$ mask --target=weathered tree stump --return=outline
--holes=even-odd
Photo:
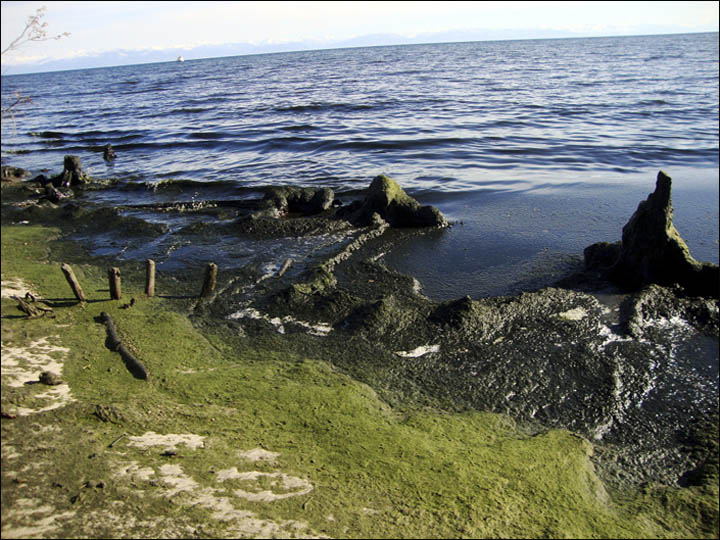
[[[111,299],[118,300],[121,298],[120,270],[116,267],[112,267],[108,270],[108,274]]]
[[[149,297],[153,297],[155,294],[155,262],[151,259],[146,259],[146,281],[145,294]]]
[[[63,263],[61,268],[76,298],[81,302],[87,302],[87,298],[86,298],[82,289],[71,267],[67,263]]]
[[[211,262],[207,264],[204,281],[200,297],[206,297],[210,296],[214,293],[216,285],[217,273],[218,268],[216,264]]]
[[[85,183],[88,179],[87,174],[83,171],[81,162],[78,156],[71,155],[64,156],[64,169],[62,174],[60,177],[60,185],[64,187],[77,185]]]

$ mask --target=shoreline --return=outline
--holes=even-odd
[[[535,435],[554,427],[570,428],[589,438],[603,467],[603,480],[630,487],[649,480],[674,484],[690,470],[702,471],[702,455],[645,432],[644,449],[632,445],[638,431],[612,432],[620,421],[644,423],[630,405],[642,393],[657,391],[648,383],[669,383],[660,359],[663,351],[678,350],[677,335],[712,333],[717,348],[717,323],[703,319],[702,313],[717,313],[717,300],[706,305],[668,288],[654,288],[628,296],[610,313],[591,295],[573,285],[504,297],[434,302],[418,294],[412,278],[392,271],[376,260],[378,239],[367,239],[349,251],[327,275],[296,271],[262,280],[256,268],[229,277],[220,272],[217,295],[203,301],[190,298],[176,300],[198,329],[220,328],[219,332],[252,347],[259,344],[292,356],[316,358],[374,389],[393,408],[411,405],[451,410],[497,410],[543,427]],[[259,316],[227,318],[239,305],[254,310]],[[659,328],[655,321],[671,320],[680,315],[683,325]],[[330,327],[325,335],[317,336],[308,331],[307,324]],[[140,283],[141,273],[128,271],[129,283]],[[619,354],[627,367],[618,372],[615,359]],[[551,394],[555,383],[564,387],[559,394]],[[273,321],[283,321],[283,334]],[[621,385],[609,384],[614,378],[620,377]],[[544,395],[533,395],[539,384]],[[688,430],[685,444],[695,436]],[[102,281],[100,269],[91,272]]]

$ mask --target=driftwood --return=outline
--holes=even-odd
[[[87,298],[86,298],[82,289],[71,267],[67,263],[63,263],[61,268],[69,284],[72,289],[75,296],[81,302],[87,302]]]
[[[108,339],[107,344],[108,348],[120,354],[127,368],[136,378],[148,380],[149,373],[143,364],[135,358],[125,345],[121,341],[119,337],[113,321],[107,312],[102,312],[100,316],[107,329]]]
[[[121,298],[120,270],[116,267],[112,267],[108,270],[108,274],[111,299],[118,300]]]
[[[29,317],[27,318],[41,317],[53,311],[50,307],[43,306],[36,302],[35,297],[27,292],[24,299],[14,295],[11,297],[16,301],[18,305],[17,307]]]
[[[200,295],[202,297],[206,297],[211,296],[214,292],[216,285],[217,276],[217,272],[218,268],[216,264],[211,262],[207,264],[203,286]]]
[[[149,297],[153,297],[155,293],[155,262],[151,259],[147,259],[146,264],[146,281],[145,294]]]
[[[278,272],[277,277],[282,277],[290,267],[293,263],[293,259],[289,258],[284,261],[284,262],[282,266]]]

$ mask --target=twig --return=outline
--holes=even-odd
[[[126,433],[124,433],[122,434],[112,442],[109,444],[108,448],[112,448],[116,443],[126,436]]]

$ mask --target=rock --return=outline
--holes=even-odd
[[[88,180],[88,175],[83,171],[81,162],[78,156],[68,155],[64,159],[64,170],[62,174],[54,178],[53,181],[56,185],[67,186],[73,186],[83,184]]]
[[[39,381],[44,384],[53,386],[62,384],[63,381],[59,375],[53,372],[45,371],[40,374]]]
[[[8,166],[1,166],[1,178],[2,182],[8,182],[12,183],[21,181],[24,178],[30,175],[29,171],[18,167]]]
[[[606,271],[609,278],[621,286],[631,289],[637,289],[649,284],[670,285],[679,284],[692,294],[717,298],[720,286],[718,266],[710,263],[697,262],[690,254],[689,249],[672,222],[671,178],[661,171],[657,175],[656,189],[639,206],[622,231],[622,240],[620,244],[597,243],[585,249],[585,263],[588,270]]]
[[[405,193],[397,183],[386,175],[380,175],[373,180],[363,201],[354,203],[338,210],[337,215],[357,226],[367,226],[373,223],[373,214],[377,213],[379,217],[394,227],[444,227],[448,225],[447,221],[437,208],[430,206],[422,206],[414,199]]]
[[[49,183],[45,185],[45,194],[40,198],[46,199],[55,204],[57,204],[66,196],[59,191],[51,184],[53,183]]]
[[[289,186],[284,186],[280,187],[273,187],[267,192],[263,200],[263,205],[269,209],[278,211],[279,215],[296,214],[300,214],[304,216],[315,215],[327,210],[331,207],[334,200],[334,193],[332,189],[326,188],[315,189],[313,188],[301,188]]]
[[[110,161],[116,158],[116,154],[114,150],[110,144],[106,144],[103,151],[103,159],[106,161]]]

